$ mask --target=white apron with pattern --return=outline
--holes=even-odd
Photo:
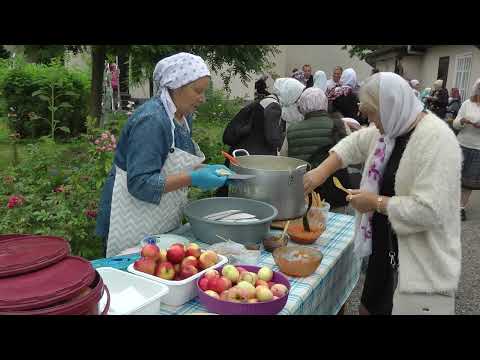
[[[117,166],[112,198],[109,233],[106,256],[110,257],[118,254],[124,250],[139,245],[145,235],[165,233],[174,229],[181,225],[183,210],[188,201],[188,187],[163,194],[158,205],[138,200],[128,192],[127,183],[127,173]],[[198,146],[194,141],[195,151],[194,155],[175,147],[175,140],[174,136],[175,124],[171,119],[173,143],[161,172],[164,177],[180,173],[182,171],[191,171],[194,167],[203,163],[205,157]]]

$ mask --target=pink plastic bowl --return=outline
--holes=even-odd
[[[199,283],[203,276],[197,280],[197,290],[200,302],[209,312],[224,315],[274,315],[279,313],[283,309],[287,302],[288,298],[288,294],[278,299],[266,302],[250,303],[237,303],[226,301],[216,299],[204,293],[204,291],[200,288]],[[290,284],[287,278],[283,274],[274,271],[272,281],[287,286],[290,293]],[[261,267],[248,265],[238,265],[238,267],[242,267],[248,271],[257,273]],[[216,270],[221,273],[223,267]]]

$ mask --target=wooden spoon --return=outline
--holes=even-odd
[[[303,222],[304,230],[307,232],[311,232],[308,219],[308,214],[312,206],[313,198],[312,192],[310,192],[308,196],[309,198],[308,207],[306,212],[304,216],[303,217]]]
[[[283,243],[283,240],[286,233],[288,229],[290,222],[290,220],[288,220],[285,226],[282,234],[280,239],[280,243]]]
[[[347,193],[348,194],[350,194],[350,191],[345,188],[341,183],[337,177],[333,177],[333,181],[335,186],[339,189]]]

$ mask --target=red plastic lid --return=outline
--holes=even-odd
[[[61,261],[43,269],[25,274],[0,279],[0,312],[38,309],[68,300],[74,295],[87,286],[91,285],[95,277],[95,271],[90,262],[82,258],[69,256]]]
[[[0,238],[0,278],[17,275],[37,270],[58,262],[68,256],[70,250],[68,242],[59,237],[29,235],[31,236],[17,235],[13,235],[13,237],[4,237]]]

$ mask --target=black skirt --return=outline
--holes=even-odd
[[[463,147],[461,147],[463,154],[462,179],[462,187],[467,189],[474,190],[480,190],[480,150]]]

